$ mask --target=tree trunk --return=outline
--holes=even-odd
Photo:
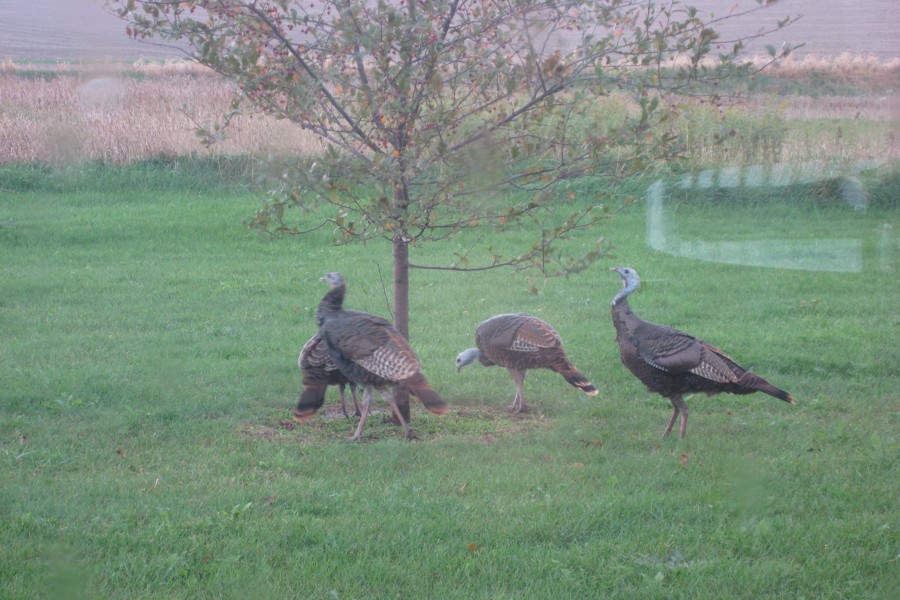
[[[393,267],[394,305],[394,324],[398,331],[409,340],[409,278],[408,243],[396,237],[393,241],[393,255],[394,263]]]
[[[408,241],[404,239],[399,231],[393,239],[393,296],[394,300],[393,315],[394,324],[397,330],[409,341],[409,274]],[[396,400],[397,405],[406,422],[410,423],[409,393],[399,388]],[[405,210],[408,203],[405,187],[400,186],[394,186],[394,206]],[[396,420],[392,414],[392,420]]]

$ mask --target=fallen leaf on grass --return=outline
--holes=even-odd
[[[682,453],[680,459],[680,463],[682,464],[686,464],[688,461],[688,456],[686,453]]]

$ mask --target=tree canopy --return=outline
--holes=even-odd
[[[559,203],[552,193],[554,183],[592,173],[627,173],[678,153],[678,140],[659,127],[673,108],[660,100],[664,94],[694,93],[723,78],[745,76],[751,67],[736,62],[745,40],[720,40],[713,28],[718,19],[705,20],[697,11],[674,2],[557,0],[551,1],[192,0],[186,1],[109,0],[119,15],[129,20],[129,35],[187,42],[192,57],[237,82],[241,99],[315,134],[325,143],[322,154],[309,160],[257,219],[257,224],[283,231],[297,231],[286,224],[284,208],[329,203],[337,210],[321,213],[344,238],[385,237],[396,243],[415,243],[444,238],[462,229],[530,218]],[[488,254],[475,265],[467,256],[443,265],[416,265],[461,270],[503,265],[547,269],[557,241],[572,229],[587,226],[597,218],[590,206],[572,214],[572,220],[545,233],[540,244],[514,258]],[[613,93],[630,94],[640,109],[617,123],[600,122],[591,100]],[[479,201],[504,188],[529,191],[526,202],[504,207]]]

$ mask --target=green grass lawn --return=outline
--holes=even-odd
[[[260,236],[241,225],[258,207],[257,197],[236,188],[177,181],[159,165],[143,177],[126,170],[78,178],[78,186],[25,184],[20,171],[5,171],[0,201],[0,598],[176,598],[889,598],[898,589],[898,376],[900,317],[896,238],[882,239],[900,226],[896,206],[879,206],[860,214],[838,206],[813,206],[810,213],[768,205],[678,208],[679,228],[685,237],[747,238],[748,222],[774,220],[781,231],[847,229],[864,240],[862,273],[823,273],[721,265],[658,254],[645,245],[643,203],[628,207],[591,236],[572,241],[589,249],[601,234],[616,246],[612,256],[576,276],[538,281],[533,295],[524,276],[505,271],[470,274],[413,272],[410,335],[430,380],[452,409],[436,418],[414,402],[412,418],[422,442],[404,442],[398,429],[371,416],[362,445],[344,442],[355,427],[334,408],[337,390],[308,426],[289,420],[300,386],[296,352],[314,331],[314,311],[326,288],[317,278],[336,269],[348,278],[347,307],[389,316],[378,271],[390,282],[390,250],[382,245],[332,247],[327,230],[293,240]],[[659,438],[672,406],[644,389],[620,363],[608,306],[621,283],[607,268],[621,264],[638,268],[645,284],[630,302],[637,315],[702,336],[796,397],[793,407],[764,395],[692,397],[687,439]],[[454,356],[473,343],[475,325],[493,314],[516,311],[535,314],[556,325],[574,362],[601,390],[596,398],[581,394],[552,372],[531,371],[524,387],[532,412],[511,418],[505,411],[516,389],[505,369],[474,367],[456,374]],[[441,260],[465,240],[413,250],[413,260]]]

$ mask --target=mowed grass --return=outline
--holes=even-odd
[[[0,332],[0,597],[181,598],[889,598],[898,587],[898,323],[897,240],[897,206],[877,206],[862,214],[837,205],[811,208],[814,220],[760,204],[681,209],[679,227],[686,236],[746,235],[747,222],[794,218],[796,232],[830,219],[836,231],[864,239],[862,273],[822,273],[719,265],[655,253],[644,242],[644,209],[640,201],[573,245],[590,248],[599,235],[615,244],[615,255],[570,278],[529,280],[506,271],[466,274],[416,271],[412,275],[411,338],[432,383],[453,409],[437,418],[413,401],[413,423],[423,440],[409,443],[377,414],[370,418],[362,445],[344,442],[355,426],[336,409],[337,390],[308,426],[296,425],[288,418],[301,384],[295,355],[313,331],[323,272],[339,269],[348,279],[347,307],[389,316],[381,279],[390,282],[390,251],[384,244],[332,246],[328,230],[295,239],[264,237],[241,226],[258,206],[257,197],[233,187],[216,187],[157,165],[136,181],[127,169],[98,173],[96,185],[24,185],[21,169],[7,169],[0,194]],[[686,440],[658,437],[672,408],[647,391],[620,364],[608,306],[621,281],[606,269],[623,263],[638,268],[645,282],[630,304],[644,318],[682,328],[709,341],[795,396],[797,407],[763,395],[688,398],[691,414]],[[595,398],[581,394],[550,371],[530,371],[524,390],[533,411],[513,418],[506,413],[515,387],[505,370],[475,366],[456,374],[453,358],[473,342],[474,327],[487,316],[512,310],[537,314],[559,328],[571,358],[602,391]],[[417,262],[446,262],[460,241],[412,250]],[[641,183],[607,193],[640,195]],[[491,243],[512,252],[508,239],[496,234]]]

